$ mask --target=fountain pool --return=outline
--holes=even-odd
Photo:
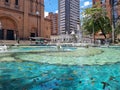
[[[35,47],[31,46],[33,47],[12,47],[12,49],[9,49],[8,52],[2,53],[0,55],[0,90],[119,90],[120,86],[120,55],[120,47],[113,47],[105,48],[107,47],[99,48],[83,48],[67,47],[63,47],[63,49],[59,51],[54,47]]]

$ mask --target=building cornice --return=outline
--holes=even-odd
[[[16,8],[15,9],[5,6],[0,6],[0,8],[3,8],[0,10],[7,9],[5,10],[10,11],[8,10],[19,13],[25,13],[21,10]]]

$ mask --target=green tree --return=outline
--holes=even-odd
[[[104,11],[101,7],[97,7],[97,9],[94,5],[94,7],[88,8],[83,11],[84,16],[83,21],[83,25],[82,25],[85,31],[86,29],[91,35],[93,33],[94,34],[101,30],[101,31],[105,38],[106,38],[106,34],[111,32],[112,30],[110,22],[110,19],[106,16],[106,12],[104,12]]]

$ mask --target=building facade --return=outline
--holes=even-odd
[[[43,36],[44,24],[44,0],[0,0],[0,20],[1,26],[0,35],[0,39],[8,40],[21,39],[28,39],[29,37],[42,36]]]
[[[54,13],[50,12],[46,18],[50,19],[51,21],[51,35],[58,35],[58,13]]]
[[[44,30],[43,34],[44,32],[43,37],[46,38],[50,39],[51,35],[51,26],[52,28],[51,23],[52,21],[50,19],[46,18],[44,20]]]
[[[93,4],[93,5],[99,3],[101,4],[98,4],[99,6],[103,8],[103,10],[107,11],[107,16],[111,19],[112,18],[111,9],[111,4],[110,0],[92,0]]]
[[[59,34],[68,34],[68,35],[72,33],[72,31],[75,31],[77,34],[77,26],[80,22],[80,0],[58,0],[59,5],[58,9],[59,17],[58,16],[59,20],[58,22],[59,22],[58,26],[59,24]]]

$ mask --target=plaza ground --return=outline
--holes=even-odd
[[[0,40],[0,45],[15,45],[19,42],[18,41],[14,40]],[[30,45],[32,42],[29,40],[20,40],[19,43],[21,45]]]

